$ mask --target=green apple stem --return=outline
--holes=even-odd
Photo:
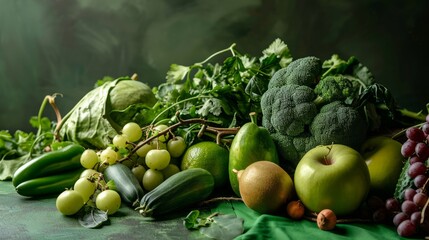
[[[330,152],[332,149],[334,143],[332,143],[331,146],[327,146],[328,152],[324,157],[324,161],[325,165],[329,165],[331,164],[331,160],[327,158],[329,157],[327,156],[331,153]]]

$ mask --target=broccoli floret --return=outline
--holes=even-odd
[[[267,108],[262,108],[262,112],[264,116],[271,116],[262,121],[266,124],[266,128],[270,130],[285,133],[291,136],[296,136],[304,132],[306,127],[310,124],[318,112],[317,106],[312,102],[316,96],[310,87],[291,84],[269,89],[262,97],[261,102],[262,106],[272,106]]]
[[[314,57],[307,57],[293,62],[273,75],[269,85],[269,89],[261,97],[262,119],[262,125],[267,128],[277,146],[280,156],[286,161],[282,165],[289,165],[288,169],[294,169],[305,153],[318,145],[323,145],[335,143],[343,144],[357,149],[365,139],[367,130],[366,122],[359,111],[351,106],[346,104],[345,100],[352,89],[348,90],[349,84],[347,79],[326,77],[319,89],[315,91],[316,85],[312,82],[322,74],[319,60]],[[318,101],[322,95],[330,99],[322,107]],[[317,91],[321,91],[319,96]]]
[[[303,85],[311,87],[315,86],[319,80],[319,76],[321,75],[322,67],[322,62],[318,58],[311,56],[307,57],[301,58],[292,62],[286,67],[281,69],[274,73],[268,85],[268,88],[280,87],[286,85],[292,84]]]
[[[356,89],[352,81],[351,81],[346,77],[342,75],[332,75],[325,78],[321,79],[314,89],[314,91],[318,96],[316,100],[316,104],[321,105],[335,101],[343,101],[351,104],[351,99],[353,99]]]
[[[309,130],[312,136],[314,136],[317,143],[324,145],[335,143],[340,143],[351,147],[357,149],[366,138],[367,124],[364,118],[358,110],[346,105],[340,101],[336,101],[323,106],[311,124]]]

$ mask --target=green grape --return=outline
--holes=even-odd
[[[127,136],[129,142],[135,142],[137,141],[141,138],[143,133],[142,132],[141,128],[138,124],[133,122],[128,122],[130,123],[125,124],[122,129],[122,133]]]
[[[168,128],[168,126],[164,124],[159,124],[161,125],[158,125],[153,128],[154,130],[154,135],[156,135],[160,132]],[[166,134],[159,136],[158,139],[160,142],[165,143],[169,137],[169,135],[167,132]]]
[[[180,136],[176,136],[168,141],[167,144],[167,149],[172,157],[177,158],[181,156],[185,151],[187,147],[185,140]]]
[[[89,199],[94,193],[97,187],[95,182],[91,181],[87,178],[79,178],[75,183],[73,189],[81,194],[83,198],[84,202],[87,202]]]
[[[83,167],[87,169],[91,169],[95,167],[95,165],[99,162],[99,158],[95,150],[89,149],[85,149],[80,158],[80,162]]]
[[[144,174],[145,174],[146,170],[146,168],[145,167],[141,165],[137,165],[132,168],[132,171],[135,176],[139,182],[142,182]]]
[[[167,150],[163,149],[151,149],[147,154],[145,160],[146,165],[150,168],[153,169],[157,170],[161,170],[165,168],[169,165],[171,158],[170,154]]]
[[[80,176],[80,178],[89,178],[96,179],[100,177],[100,172],[97,171],[93,169],[87,169],[83,170]]]
[[[167,149],[167,143],[165,142],[160,141],[158,138],[156,138],[151,141],[151,145],[155,146],[154,147],[154,148],[159,149]]]
[[[145,144],[136,150],[136,154],[140,157],[144,158],[149,150],[151,150],[155,148],[156,147],[152,144]]]
[[[118,148],[126,148],[127,146],[127,142],[128,140],[126,135],[117,134],[117,136],[116,134],[112,141],[113,145]]]
[[[96,203],[96,207],[101,210],[107,212],[108,215],[111,215],[117,212],[121,205],[121,200],[120,196],[116,191],[108,189],[101,192],[97,195],[95,203]]]
[[[143,186],[145,190],[150,191],[152,190],[164,181],[164,177],[162,173],[160,171],[152,169],[147,169],[145,173],[142,180]]]
[[[175,174],[179,172],[180,172],[180,170],[178,166],[174,164],[169,164],[167,167],[162,170],[161,171],[164,177],[164,179],[166,179]]]
[[[117,161],[118,157],[118,153],[112,149],[113,148],[108,147],[101,152],[100,157],[101,162],[105,162],[109,164],[110,165],[114,164]]]
[[[81,194],[78,192],[74,190],[65,190],[57,197],[56,202],[56,207],[58,211],[65,215],[73,215],[77,213],[84,205],[84,200]]]

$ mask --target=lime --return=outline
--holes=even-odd
[[[202,168],[208,171],[213,175],[215,182],[215,187],[220,187],[229,182],[228,165],[229,167],[229,151],[225,148],[213,142],[207,141],[203,141],[190,146],[185,152],[182,158],[181,169],[184,170],[190,168]]]

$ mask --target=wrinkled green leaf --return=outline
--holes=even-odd
[[[86,206],[88,207],[84,207],[84,211],[80,214],[78,220],[81,226],[82,226],[86,228],[96,228],[102,226],[107,220],[108,222],[108,217],[107,212],[98,209],[94,207],[92,207]]]
[[[243,224],[244,220],[234,215],[228,214],[226,215],[220,215],[212,217],[212,221],[209,226],[199,228],[200,233],[214,239],[225,240],[229,239],[233,239],[238,236],[242,234],[244,230]]]
[[[105,148],[107,143],[109,143],[117,133],[116,129],[113,127],[108,115],[108,99],[110,90],[117,84],[118,80],[107,82],[101,86],[94,89],[87,93],[63,119],[61,123],[59,132],[63,139],[76,142],[85,147],[89,147],[99,149]]]

